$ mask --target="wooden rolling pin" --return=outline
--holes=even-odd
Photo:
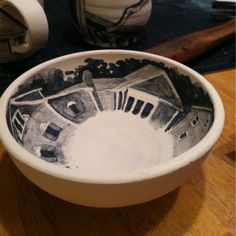
[[[156,54],[170,58],[180,62],[185,63],[203,54],[225,41],[235,36],[235,19],[228,21],[228,22],[212,28],[182,36],[169,41],[161,43],[158,45],[146,50],[146,51],[151,53]]]

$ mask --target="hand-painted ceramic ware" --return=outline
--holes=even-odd
[[[39,50],[44,47],[47,41],[48,37],[48,24],[46,16],[44,11],[42,7],[44,2],[41,0],[1,0],[0,3],[0,63],[6,63],[23,59],[31,55]]]
[[[152,0],[122,0],[118,1],[100,0],[70,0],[71,5],[71,9],[73,17],[81,33],[81,36],[90,44],[102,47],[108,47],[110,48],[127,46],[137,41],[139,32],[142,28],[147,23],[151,13],[152,5]]]
[[[43,189],[63,199],[83,205],[102,207],[115,207],[141,203],[158,197],[176,188],[187,180],[201,164],[206,155],[218,138],[222,130],[224,121],[224,111],[222,103],[214,88],[200,75],[183,65],[169,59],[145,53],[119,50],[102,50],[69,55],[47,62],[32,69],[16,80],[6,91],[3,95],[0,102],[0,129],[2,142],[17,166],[30,180]]]

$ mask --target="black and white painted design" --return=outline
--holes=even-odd
[[[22,23],[12,16],[2,9],[0,9],[0,57],[3,56],[5,57],[13,53],[14,47],[18,45],[22,44],[25,42],[26,32],[26,28]]]
[[[74,132],[91,119],[102,113],[122,114],[148,123],[155,133],[161,131],[171,137],[173,148],[173,158],[189,149],[201,140],[207,133],[213,122],[213,106],[208,95],[199,84],[194,82],[188,77],[179,73],[176,69],[167,67],[162,63],[152,61],[129,58],[112,63],[97,59],[87,58],[85,63],[70,71],[59,68],[49,69],[40,72],[18,87],[18,90],[9,102],[9,110],[7,117],[9,128],[15,139],[30,152],[47,161],[71,167],[64,147]]]
[[[96,45],[103,47],[116,47],[127,46],[137,41],[138,33],[142,27],[146,23],[149,18],[151,10],[151,0],[134,0],[131,5],[127,6],[126,7],[127,3],[124,3],[123,6],[119,3],[108,1],[99,2],[95,3],[96,2],[91,3],[84,0],[70,0],[71,5],[72,15],[74,20],[78,26],[85,40],[91,44]],[[119,17],[114,17],[119,13]],[[110,14],[114,11],[114,15]]]

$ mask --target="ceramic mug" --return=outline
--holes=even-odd
[[[152,0],[121,0],[117,1],[103,0],[70,0],[70,4],[73,17],[75,22],[78,27],[81,34],[88,43],[94,45],[102,47],[120,47],[127,46],[137,41],[140,29],[147,23],[151,14],[152,4]]]
[[[0,0],[0,63],[4,63],[18,60],[23,59],[31,55],[43,47],[46,43],[48,39],[48,24],[46,16],[43,7],[43,0]]]

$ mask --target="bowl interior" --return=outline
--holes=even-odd
[[[214,118],[214,110],[212,102],[206,90],[199,80],[189,72],[156,58],[155,60],[150,60],[147,55],[124,53],[102,53],[89,57],[85,54],[58,60],[40,67],[28,76],[21,79],[13,92],[8,104],[7,120],[9,129],[15,140],[27,150],[38,158],[48,162],[68,168],[89,171],[130,171],[154,166],[177,157],[191,148],[204,138],[212,125]]]

